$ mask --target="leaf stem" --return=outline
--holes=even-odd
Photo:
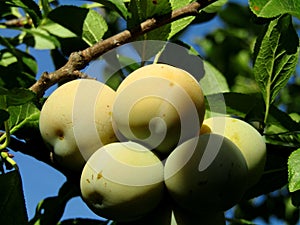
[[[8,121],[7,119],[4,123],[5,128],[5,132],[0,138],[0,143],[5,139],[4,143],[0,145],[0,151],[6,148],[7,148],[7,147],[9,144],[11,139],[10,136],[10,130],[8,122]]]

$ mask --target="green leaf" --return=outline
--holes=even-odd
[[[263,33],[263,35],[257,40],[255,48],[254,73],[257,82],[261,90],[267,107],[274,101],[279,92],[287,83],[291,76],[294,72],[298,61],[299,49],[299,38],[293,27],[290,15],[285,15],[270,22],[267,28]]]
[[[0,85],[6,88],[23,87],[28,87],[34,83],[37,70],[37,64],[34,58],[29,54],[16,49],[12,51],[3,48],[0,52]]]
[[[4,174],[0,174],[0,184],[1,182],[0,189],[0,224],[6,225],[24,225],[28,224],[28,218],[26,210],[25,201],[23,192],[22,183],[21,177],[18,170],[14,170]]]
[[[106,23],[102,16],[97,12],[95,10],[82,8],[73,6],[60,6],[53,10],[48,14],[48,18],[66,28],[75,34],[83,39],[88,45],[92,45],[101,40],[108,28]],[[73,19],[76,18],[76,20]]]
[[[243,118],[249,122],[258,122],[263,123],[264,117],[264,107],[263,100],[259,97],[255,95],[251,94],[246,94],[230,92],[228,93],[206,95],[206,100],[207,106],[206,113],[206,117],[210,117],[212,113],[215,114],[226,114]],[[275,106],[271,105],[268,118],[264,132],[267,142],[273,144],[279,144],[283,146],[287,146],[291,147],[291,145],[298,144],[298,133],[300,130],[300,124],[295,121],[286,113],[279,109]],[[294,141],[290,143],[285,143],[288,139]],[[226,110],[223,108],[226,107]]]
[[[193,21],[195,17],[194,16],[190,16],[177,20],[171,23],[171,27],[170,30],[171,30],[169,34],[168,39],[172,38],[175,35],[179,32],[183,30],[185,28]],[[192,0],[170,0],[171,5],[171,9],[174,10],[178,9],[187,5],[192,2],[194,1]]]
[[[218,93],[229,92],[229,89],[225,77],[213,66],[208,62],[202,59],[198,52],[191,46],[177,39],[176,41],[168,43],[163,50],[163,51],[158,60],[160,62],[170,64],[177,67],[185,70],[193,75],[199,82],[205,95],[209,95]],[[180,55],[180,57],[177,56]]]
[[[263,107],[262,100],[258,98],[258,97],[254,95],[230,92],[228,93],[221,93],[223,97],[220,97],[220,94],[216,94],[208,95],[206,96],[206,100],[210,105],[207,109],[208,116],[211,112],[216,113],[224,113],[224,105],[226,106],[226,110],[225,112],[226,114],[239,117],[244,118],[253,111],[255,111],[259,112],[263,110]]]
[[[83,29],[83,34],[82,36],[84,41],[91,46],[101,40],[101,39],[105,33],[107,31],[108,27],[105,20],[104,19],[99,13],[93,10],[89,10],[86,19],[84,20]]]
[[[128,9],[130,15],[127,21],[127,27],[129,28],[133,28],[137,26],[141,23],[150,18],[170,14],[172,9],[171,3],[167,0],[158,1],[148,0],[131,0],[129,4]]]
[[[205,7],[203,10],[204,11],[207,13],[214,13],[219,11],[228,1],[229,0],[219,0]]]
[[[40,3],[41,1],[42,8],[44,12],[45,16],[46,15],[51,11],[50,2],[52,0],[41,0]]]
[[[288,160],[288,182],[289,180],[288,187],[290,192],[294,192],[298,190],[300,190],[300,148],[299,148],[291,154]]]
[[[4,66],[6,67],[13,63],[18,62],[20,63],[24,70],[29,72],[33,74],[34,76],[37,72],[38,68],[37,64],[35,60],[32,56],[25,52],[21,51],[17,49],[3,38],[0,37],[0,42],[5,42],[5,47],[6,45],[7,49],[2,49],[4,50],[0,51],[0,56],[3,55],[0,58],[0,66]]]
[[[139,68],[140,66],[134,59],[124,55],[119,55],[121,54],[117,55],[119,62],[121,66],[122,69],[123,67],[123,70],[127,71],[128,75],[129,74]]]
[[[50,225],[57,224],[63,215],[67,202],[72,198],[79,195],[80,192],[78,187],[72,183],[68,181],[66,181],[61,187],[57,196],[53,196],[49,197],[46,198],[41,201],[40,202],[37,207],[35,216],[32,219],[29,224],[40,225],[40,224],[45,225]]]
[[[292,119],[298,123],[300,122],[300,114],[296,113],[292,113],[288,115],[292,118]]]
[[[24,37],[23,38],[23,42],[27,44],[29,46],[31,46],[37,49],[43,50],[44,49],[53,49],[57,47],[60,47],[60,44],[58,40],[53,36],[49,35],[49,33],[39,27],[37,28],[27,29],[23,28],[22,30],[26,33]]]
[[[128,7],[129,13],[127,24],[128,29],[138,28],[141,23],[150,18],[154,17],[159,19],[160,16],[167,17],[171,17],[171,11],[185,6],[191,2],[191,0],[165,0],[161,1],[143,0],[131,0]],[[142,61],[146,61],[147,60],[164,48],[164,42],[154,44],[149,41],[152,40],[157,40],[166,41],[172,38],[176,34],[182,30],[186,27],[193,21],[194,17],[190,16],[181,19],[165,25],[147,33],[137,38],[137,40],[144,41],[138,44],[135,44],[135,48],[141,57]]]
[[[123,0],[93,0],[93,2],[97,2],[103,5],[108,8],[117,12],[125,19],[127,18],[128,14],[128,12]]]
[[[6,96],[7,105],[10,106],[18,106],[27,103],[33,99],[35,98],[35,93],[27,89],[23,88],[16,88],[9,90]]]
[[[203,60],[204,66],[204,70],[205,72],[203,77],[200,81],[201,86],[205,95],[208,95],[220,93],[229,92],[229,88],[226,79],[223,74],[207,61]]]
[[[30,102],[27,103],[19,106],[12,106],[8,107],[8,111],[10,115],[9,124],[10,130],[11,128],[11,133],[14,133],[25,126],[27,127],[30,126],[36,127],[39,121],[39,118],[40,112],[34,104]]]
[[[270,18],[278,16],[287,13],[297,17],[300,18],[300,2],[296,0],[249,0],[249,4],[250,8],[254,14],[255,14],[259,17]]]
[[[29,14],[35,26],[37,27],[42,17],[42,15],[40,11],[39,6],[32,0],[7,0],[6,3],[7,5],[14,6],[22,8],[25,12]]]
[[[290,147],[299,148],[300,146],[300,131],[292,131],[288,132],[279,133],[271,134],[266,134],[266,142],[269,143],[276,145],[286,146]]]
[[[6,67],[18,61],[18,60],[12,53],[8,51],[2,50],[0,53],[1,58],[0,59],[0,66]]]
[[[35,93],[27,89],[23,88],[16,88],[9,90],[6,89],[2,87],[0,87],[0,108],[6,110],[11,106],[19,106],[25,104],[29,102],[35,98]]]
[[[154,17],[165,16],[171,16],[172,11],[187,5],[193,1],[189,0],[169,0],[171,1],[165,0],[161,1],[143,0],[131,0],[128,8],[129,12],[129,16],[127,22],[127,27],[130,29],[136,27],[141,23],[147,19]],[[168,40],[180,31],[186,27],[192,22],[194,18],[193,16],[189,16],[173,22],[171,24],[167,24],[148,33],[144,35],[140,40]]]
[[[157,1],[147,0],[131,0],[128,7],[129,15],[127,22],[127,28],[132,29],[140,26],[141,23],[150,18],[154,17],[158,17],[164,15],[171,15],[172,6],[168,0]],[[153,45],[145,40],[161,40],[166,41],[171,31],[171,24],[166,24],[166,25],[158,28],[152,31],[138,37],[137,40],[142,41],[146,41],[139,44],[136,42],[135,47],[137,51],[141,57],[142,61],[146,61],[147,60],[154,55],[161,49],[164,47],[161,44],[157,46]]]
[[[46,19],[44,23],[38,27],[45,30],[49,33],[55,36],[63,38],[67,38],[76,37],[76,34],[71,31],[68,29],[59,24],[54,22],[49,19]]]
[[[266,133],[272,134],[276,133],[285,132],[299,131],[300,129],[300,124],[293,119],[292,118],[290,115],[274,106],[271,106],[270,110],[270,114],[267,121],[267,124],[273,126],[267,127]]]

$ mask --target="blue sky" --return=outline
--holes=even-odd
[[[50,166],[36,160],[29,156],[16,152],[15,155],[15,160],[19,165],[23,181],[23,185],[24,189],[29,218],[33,217],[35,213],[35,209],[38,202],[47,197],[56,196],[60,187],[65,181],[65,177]],[[76,197],[68,203],[62,219],[83,217],[92,218],[100,218],[89,210],[79,197]],[[190,44],[193,44],[194,39],[204,36],[206,32],[209,32],[217,27],[222,25],[218,19],[215,19],[210,22],[200,25],[195,25],[191,27],[184,37],[184,41]],[[49,72],[54,71],[54,67],[51,62],[48,51],[30,49],[32,55],[33,54],[37,60],[39,68],[38,75],[45,71]],[[68,4],[81,4],[82,1],[73,0],[71,1],[65,0],[61,3]],[[282,224],[274,218],[271,224]],[[230,1],[233,2],[241,2],[245,3],[248,1]],[[258,220],[257,224],[264,224],[263,222]],[[46,93],[51,93],[53,88]]]

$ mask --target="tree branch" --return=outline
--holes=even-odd
[[[68,61],[64,66],[57,70],[51,73],[43,73],[39,80],[36,81],[29,89],[36,93],[40,97],[44,96],[45,91],[53,85],[65,79],[80,78],[81,73],[78,71],[82,69],[90,62],[96,59],[100,56],[112,49],[124,44],[132,41],[138,37],[157,28],[167,24],[185,17],[191,16],[195,16],[198,14],[199,10],[216,1],[217,0],[199,0],[196,2],[190,3],[189,5],[173,11],[171,14],[167,14],[159,17],[153,18],[148,19],[140,24],[141,25],[130,30],[125,30],[117,34],[97,43],[96,44],[81,51],[75,52],[71,54]]]

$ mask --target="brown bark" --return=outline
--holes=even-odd
[[[84,68],[88,63],[102,55],[110,50],[115,48],[119,46],[132,41],[141,35],[142,35],[164,25],[188,16],[195,16],[198,14],[199,10],[212,3],[217,0],[198,0],[198,1],[191,3],[188,5],[179,9],[172,11],[172,13],[164,15],[159,17],[147,19],[138,26],[130,30],[125,30],[119,33],[104,40],[100,41],[94,45],[83,50],[82,51],[74,52],[71,54],[67,63],[59,69],[53,72],[49,73],[43,73],[39,80],[36,81],[29,89],[36,93],[40,97],[44,96],[45,91],[53,85],[57,83],[66,79],[78,78],[82,78],[83,76],[80,70]]]

